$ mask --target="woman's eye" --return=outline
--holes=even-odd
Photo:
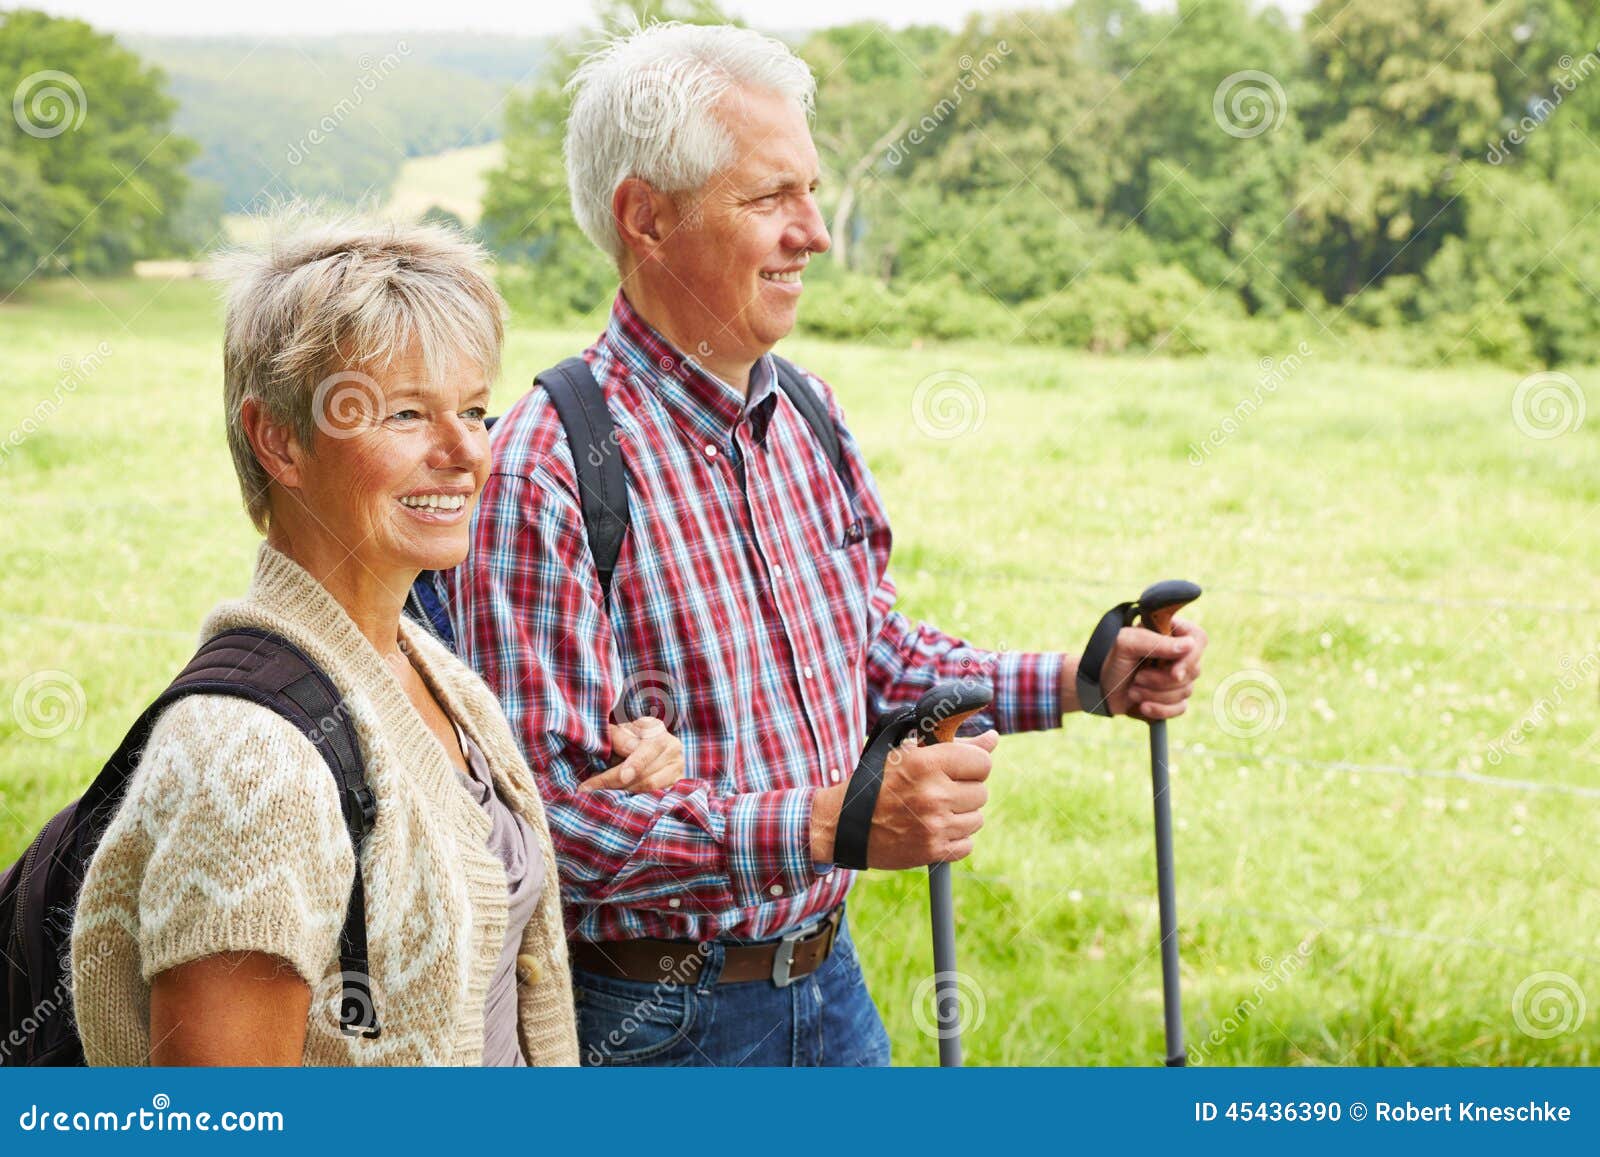
[[[417,419],[422,416],[419,411],[409,409],[396,412],[391,417],[392,420],[408,421]]]
[[[462,417],[467,420],[473,422],[483,422],[487,416],[487,409],[480,407],[473,407],[463,412]]]

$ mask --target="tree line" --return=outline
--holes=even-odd
[[[802,325],[839,339],[994,338],[1109,350],[1287,349],[1309,333],[1411,362],[1491,359],[1523,367],[1600,358],[1600,9],[1583,0],[1319,0],[1298,24],[1250,0],[1180,0],[1175,8],[1148,10],[1136,0],[1079,0],[1069,7],[975,15],[960,29],[849,24],[795,42],[819,79],[815,129],[833,250],[813,267]],[[228,123],[277,124],[264,100],[183,120],[162,70],[86,24],[25,11],[0,16],[0,80],[14,96],[12,118],[0,118],[0,291],[40,271],[115,272],[139,257],[191,251],[215,235],[216,218],[255,184],[268,147]],[[507,94],[519,67],[511,52],[468,42],[424,49],[330,148],[307,148],[283,192],[349,197],[385,187],[403,155],[503,134],[506,160],[488,181],[479,230],[501,257],[503,289],[522,313],[556,322],[603,310],[615,277],[577,229],[567,204],[561,150],[570,68],[596,31],[638,18],[728,19],[713,0],[600,0],[596,26],[545,47],[535,79]],[[484,73],[447,111],[430,97],[465,69]],[[181,83],[214,94],[221,82],[197,65]],[[245,67],[250,92],[271,80]],[[183,103],[219,110],[221,97]]]

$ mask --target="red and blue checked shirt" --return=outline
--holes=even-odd
[[[470,557],[452,576],[452,620],[465,656],[498,695],[542,791],[559,863],[569,933],[586,940],[768,938],[803,925],[843,901],[855,873],[812,863],[809,829],[813,795],[852,771],[871,721],[890,706],[913,701],[940,677],[977,674],[993,680],[997,702],[986,720],[1005,732],[1059,726],[1061,655],[984,652],[894,611],[895,587],[887,573],[892,535],[878,491],[829,386],[809,374],[838,428],[850,483],[843,484],[809,426],[777,384],[770,357],[758,361],[747,398],[685,358],[641,318],[619,292],[606,333],[584,354],[607,398],[629,482],[631,517],[608,604],[603,599],[580,508],[571,453],[554,406],[541,389],[524,396],[494,428],[494,466],[474,518]],[[578,782],[604,768],[610,753],[605,723],[648,713],[662,716],[685,745],[686,777],[666,791],[577,793]]]

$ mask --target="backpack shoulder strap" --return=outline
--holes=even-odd
[[[615,433],[615,427],[602,390],[586,361],[577,355],[539,374],[535,381],[546,389],[560,417],[572,455],[588,542],[599,577],[604,602],[609,600],[613,576],[623,541],[631,521],[626,475]]]
[[[837,429],[823,399],[809,383],[800,369],[788,360],[773,354],[773,358],[779,385],[802,416],[823,448],[837,476],[848,493],[852,490]]]
[[[236,628],[208,639],[170,686],[146,709],[83,799],[87,808],[121,800],[159,715],[176,701],[193,694],[221,694],[246,699],[279,713],[313,742],[335,778],[343,817],[357,855],[357,866],[341,939],[342,998],[340,1023],[347,1034],[375,1037],[381,1032],[370,988],[363,878],[359,863],[362,844],[377,820],[376,799],[366,781],[363,757],[343,699],[325,672],[298,647],[278,635],[254,628]]]

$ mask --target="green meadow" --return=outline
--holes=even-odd
[[[1600,601],[1594,582],[1600,543],[1600,420],[1573,421],[1596,377],[1583,371],[1518,392],[1520,374],[1494,368],[1398,369],[1372,364],[1312,325],[1275,359],[1116,357],[986,343],[871,346],[792,340],[784,351],[835,384],[894,516],[902,609],[996,649],[1079,649],[1102,611],[1159,578],[1188,577],[1207,589],[1189,613],[1211,638],[1191,709],[1171,724],[1185,1017],[1196,1062],[1215,1065],[1600,1064],[1600,717]],[[203,282],[60,280],[34,282],[0,309],[0,864],[11,862],[50,815],[78,794],[142,707],[187,659],[206,610],[245,588],[257,538],[242,512],[222,433],[219,305]],[[1143,724],[1073,716],[1061,730],[1003,741],[977,853],[955,870],[969,1064],[1147,1065],[1163,1055],[1149,769]],[[852,897],[851,922],[901,1064],[937,1063],[925,977],[930,970],[925,873],[869,876]],[[541,368],[592,341],[593,332],[513,325],[495,405],[503,411]]]

